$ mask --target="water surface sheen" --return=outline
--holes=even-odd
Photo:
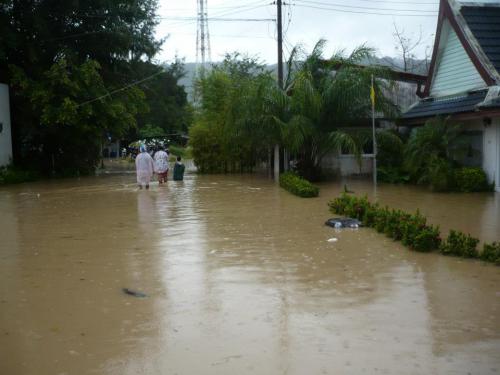
[[[500,268],[476,261],[412,252],[370,229],[336,231],[323,225],[329,215],[326,202],[340,192],[342,184],[324,184],[318,199],[300,199],[278,188],[274,183],[257,176],[188,176],[184,182],[153,185],[151,191],[137,191],[133,175],[121,175],[37,183],[0,188],[0,375],[7,375],[252,374],[491,374],[500,373]],[[349,188],[397,208],[420,210],[444,229],[466,229],[486,242],[500,239],[500,194],[434,194],[415,188],[382,185],[375,193],[366,182],[351,182]],[[141,299],[123,293],[122,287],[147,294]]]

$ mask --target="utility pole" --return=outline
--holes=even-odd
[[[372,114],[372,126],[373,148],[373,181],[375,188],[377,184],[377,143],[376,139],[375,118],[375,99],[374,82],[374,78],[372,73],[371,78],[371,89],[370,96],[371,94]]]
[[[208,56],[208,61],[211,61],[211,52],[210,37],[208,23],[208,9],[207,0],[197,0],[197,29],[196,52],[196,59],[198,69],[199,67],[199,53],[201,56],[201,66],[202,70],[206,68],[207,60],[207,54]]]
[[[283,88],[283,59],[282,52],[283,54],[282,43],[282,0],[276,0],[277,8],[277,31],[278,53],[278,83],[280,88]]]
[[[278,59],[278,84],[280,88],[283,88],[283,61],[282,38],[282,0],[276,0],[277,10],[277,25]],[[277,182],[279,180],[280,168],[280,159],[279,144],[276,144],[274,148],[274,177]]]

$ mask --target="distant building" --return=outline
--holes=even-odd
[[[465,163],[472,166],[479,166],[484,169],[490,181],[495,183],[496,192],[500,190],[500,2],[461,2],[453,0],[441,0],[434,49],[428,77],[421,98],[403,116],[404,123],[410,125],[420,125],[433,116],[448,116],[464,125],[466,133],[470,139],[470,145],[475,152],[471,152]]]
[[[9,164],[12,160],[12,147],[11,124],[10,113],[9,96],[9,92],[7,84],[0,84],[0,167]]]
[[[363,175],[368,175],[373,173],[373,152],[371,141],[364,149],[360,161],[355,155],[343,150],[336,152],[332,152],[325,156],[322,162],[322,167],[328,174],[332,173],[336,175],[344,176]],[[421,91],[421,88],[428,77],[422,75],[392,70],[389,69],[392,79],[390,87],[384,91],[384,96],[390,99],[398,108],[400,112],[405,112],[419,98],[417,94]],[[376,128],[383,128],[387,129],[395,127],[393,120],[388,118],[382,113],[375,113],[375,124]],[[363,129],[371,132],[372,128],[372,118],[367,118],[355,125],[359,129]]]

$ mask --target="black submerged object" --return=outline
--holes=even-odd
[[[132,290],[127,288],[122,288],[122,290],[125,294],[133,296],[139,298],[144,298],[148,296],[144,293],[137,291]]]
[[[334,218],[328,219],[325,223],[325,225],[335,228],[354,228],[363,227],[362,222],[356,219],[351,218],[347,218],[343,217],[345,218]]]

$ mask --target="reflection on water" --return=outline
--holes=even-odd
[[[0,374],[245,374],[329,374],[391,373],[395,374],[490,373],[500,372],[500,313],[500,273],[497,267],[479,262],[411,252],[370,229],[336,231],[322,225],[329,216],[326,201],[339,193],[341,184],[323,184],[320,198],[304,200],[288,194],[269,181],[256,176],[187,176],[185,181],[141,191],[136,190],[132,174],[22,185],[0,189]],[[464,229],[486,241],[498,240],[500,229],[500,194],[434,194],[412,187],[380,186],[375,195],[384,204],[413,211],[418,208],[433,222],[447,228]],[[355,180],[348,188],[373,198],[371,185]],[[123,286],[149,295],[141,300],[121,293]],[[338,242],[326,241],[335,236]]]

